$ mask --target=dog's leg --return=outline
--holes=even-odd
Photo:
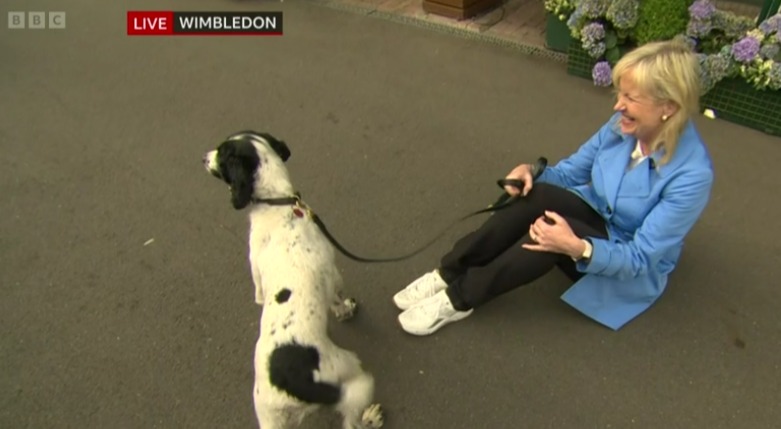
[[[331,306],[331,309],[338,321],[346,321],[354,316],[357,308],[357,304],[355,300],[351,298],[344,298],[339,292],[335,297],[333,302]]]
[[[343,429],[359,429],[380,428],[383,424],[383,416],[380,404],[371,404],[374,392],[374,381],[372,375],[362,372],[346,381],[342,385],[343,393],[343,397],[337,407],[343,418]]]
[[[257,386],[254,389],[254,405],[258,424],[261,429],[288,429],[295,426],[295,422],[294,422],[291,414],[283,409],[273,408],[268,405],[260,395],[260,392]]]
[[[331,290],[331,310],[339,322],[340,321],[344,321],[353,317],[357,309],[357,301],[351,298],[346,298],[343,294],[343,281],[340,273],[335,268],[330,276],[328,277],[332,279],[330,286]]]
[[[361,422],[365,428],[380,428],[383,424],[383,412],[380,404],[376,403],[364,409]]]

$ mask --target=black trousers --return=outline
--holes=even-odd
[[[510,206],[492,213],[482,226],[457,241],[450,252],[441,258],[439,273],[448,285],[446,292],[455,308],[462,311],[477,307],[500,295],[529,283],[547,273],[556,265],[574,282],[583,275],[577,271],[574,261],[568,255],[524,249],[520,244],[533,242],[528,233],[531,224],[544,214],[545,210],[554,211],[566,219],[575,234],[580,237],[592,237],[607,238],[606,221],[576,194],[560,187],[544,183],[534,185],[529,194]]]

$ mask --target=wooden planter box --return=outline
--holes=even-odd
[[[422,6],[425,12],[448,17],[459,20],[467,19],[475,16],[479,14],[495,8],[502,4],[502,0],[423,0]]]
[[[781,95],[781,90],[757,90],[744,80],[739,78],[728,78],[720,81],[706,94],[701,99],[701,107],[711,109],[715,112],[716,117],[773,135],[781,136]]]
[[[570,33],[570,30],[565,21],[561,21],[558,17],[550,13],[547,13],[545,31],[545,44],[548,49],[558,52],[566,53],[573,39]]]

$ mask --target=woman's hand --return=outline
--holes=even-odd
[[[533,179],[532,172],[533,166],[529,164],[521,164],[514,168],[506,177],[506,179],[514,179],[523,181],[524,187],[522,190],[510,185],[504,186],[505,191],[512,196],[516,196],[520,193],[522,196],[526,196],[533,186]]]
[[[580,238],[576,236],[565,219],[556,213],[551,211],[545,211],[545,216],[541,216],[530,226],[529,233],[531,238],[535,243],[525,244],[521,245],[526,249],[534,251],[542,251],[565,254],[575,258],[579,257],[585,249],[585,245]]]

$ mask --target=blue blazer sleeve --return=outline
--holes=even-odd
[[[543,173],[537,178],[537,182],[549,183],[555,185],[566,188],[572,188],[576,186],[585,184],[591,181],[591,173],[595,158],[602,144],[610,138],[613,133],[612,129],[614,118],[612,118],[606,123],[572,155],[558,162],[555,166],[545,169]]]

